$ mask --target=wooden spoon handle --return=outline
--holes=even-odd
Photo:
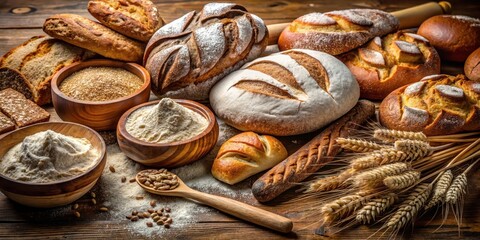
[[[431,2],[412,7],[390,13],[399,19],[400,25],[400,29],[410,28],[414,27],[418,27],[422,22],[429,18],[433,16],[442,14],[451,13],[451,3],[443,1],[438,3],[436,2]],[[268,41],[269,45],[276,44],[281,33],[290,23],[280,23],[278,24],[274,24],[268,25],[269,37]]]
[[[293,222],[289,219],[284,217],[267,211],[241,202],[231,199],[223,197],[200,192],[192,189],[192,190],[186,191],[183,196],[200,202],[224,212],[244,220],[250,222],[284,233],[287,233],[291,231],[293,227]]]

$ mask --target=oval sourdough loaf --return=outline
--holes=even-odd
[[[50,82],[52,78],[60,69],[73,63],[81,61],[94,56],[94,53],[78,47],[71,45],[60,40],[49,37],[41,36],[35,36],[30,39],[21,45],[11,50],[0,59],[0,90],[11,88],[21,92],[26,98],[30,99],[40,106],[51,102]]]
[[[278,43],[280,50],[285,50],[295,48],[303,48],[321,51],[334,55],[340,54],[349,51],[362,45],[376,36],[381,36],[397,30],[399,26],[398,19],[389,13],[380,10],[368,9],[351,9],[347,10],[334,11],[323,13],[311,13],[300,17],[293,21],[288,27],[284,29],[279,38]]]
[[[156,7],[151,1],[147,0],[91,0],[88,4],[88,10],[92,16],[93,16],[103,24],[108,27],[126,36],[145,42],[149,40],[156,30],[157,30],[164,24],[163,20],[160,16]]]
[[[301,134],[316,130],[330,123],[350,110],[357,103],[359,96],[359,87],[357,82],[345,65],[333,56],[318,51],[298,49],[293,49],[257,59],[244,65],[241,69],[228,75],[214,86],[210,94],[210,103],[216,114],[227,123],[241,130],[283,136]]]
[[[451,76],[447,75],[434,75],[423,78],[422,81],[399,88],[387,96],[382,102],[379,110],[380,122],[385,126],[391,129],[411,131],[422,131],[427,135],[441,135],[454,133],[462,131],[469,131],[480,130],[480,83],[467,80],[464,75]]]
[[[375,100],[380,100],[384,98],[392,91],[400,87],[410,83],[416,82],[426,76],[440,73],[440,57],[434,48],[429,44],[428,40],[421,36],[416,34],[399,31],[395,33],[389,34],[382,38],[376,37],[362,47],[351,51],[340,56],[340,58],[348,67],[359,82],[361,98],[365,98]]]
[[[268,32],[263,20],[256,16],[247,12],[242,6],[228,3],[211,3],[204,6],[201,12],[191,12],[159,29],[150,40],[145,51],[144,62],[152,77],[152,91],[159,96],[200,100],[207,99],[209,91],[215,82],[232,71],[238,69],[242,64],[259,56],[264,50],[268,42]]]
[[[222,145],[213,163],[211,171],[213,176],[220,181],[233,185],[251,176],[274,166],[287,157],[288,155],[287,151],[282,143],[277,139],[271,136],[265,135],[259,135],[253,132],[243,132],[229,139],[224,143]]]

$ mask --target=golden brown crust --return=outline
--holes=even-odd
[[[361,91],[361,98],[376,100],[380,100],[384,98],[392,91],[400,87],[410,83],[416,82],[426,76],[440,73],[440,57],[433,47],[431,47],[427,40],[418,35],[401,31],[384,36],[383,38],[376,37],[362,47],[351,51],[338,57],[349,67],[359,83]]]
[[[442,60],[461,62],[464,62],[470,53],[471,53],[480,46],[480,20],[466,16],[456,15],[438,15],[430,18],[423,22],[418,29],[418,33],[428,39],[438,52]]]
[[[339,137],[347,137],[364,122],[376,113],[374,104],[366,100],[361,100],[354,108],[323,131],[293,154],[267,172],[254,183],[252,187],[252,192],[256,199],[261,202],[270,201],[285,191],[299,183],[322,167],[325,164],[332,160],[341,150],[340,146],[336,144],[335,140]]]
[[[476,81],[480,81],[480,48],[478,48],[478,49],[471,53],[465,62],[464,69],[465,75],[471,80]]]
[[[143,44],[120,34],[98,23],[81,16],[73,14],[57,14],[46,19],[43,28],[44,31],[51,36],[62,40],[74,45],[93,51],[103,56],[115,59],[132,62],[141,62],[143,54],[144,48]]]
[[[409,131],[422,131],[427,135],[441,135],[450,134],[463,131],[472,131],[480,129],[480,83],[467,80],[464,75],[451,76],[447,75],[436,75],[424,78],[422,81],[399,88],[387,96],[380,105],[379,114],[381,124],[391,129]]]
[[[155,5],[150,0],[91,0],[88,4],[88,10],[92,16],[93,16],[103,24],[108,27],[124,35],[144,42],[148,41],[151,37],[164,23],[163,19],[161,18]]]

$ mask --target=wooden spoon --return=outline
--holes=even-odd
[[[284,233],[290,232],[293,228],[293,224],[291,220],[282,216],[270,212],[232,199],[200,192],[190,188],[177,176],[177,180],[179,184],[176,188],[168,190],[158,190],[142,184],[139,178],[142,172],[148,171],[150,170],[143,170],[136,175],[136,180],[138,184],[148,192],[159,195],[182,197],[194,200],[207,205],[244,220],[250,222]]]

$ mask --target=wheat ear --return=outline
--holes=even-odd
[[[427,142],[415,140],[397,140],[394,145],[396,149],[403,152],[407,154],[407,160],[416,160],[424,157],[428,155],[432,152],[430,145]]]
[[[445,200],[446,202],[451,204],[455,204],[460,200],[461,200],[466,193],[467,185],[467,178],[465,172],[455,177],[455,178],[450,186],[447,191]]]
[[[373,221],[375,221],[376,217],[377,217],[381,215],[394,204],[398,196],[394,193],[388,193],[388,194],[379,198],[374,199],[366,203],[357,213],[356,217],[356,221],[363,224],[369,224]]]
[[[337,138],[336,141],[342,148],[356,152],[369,152],[373,151],[378,150],[384,147],[384,146],[378,144],[373,142],[359,139],[345,138]]]
[[[335,200],[328,203],[324,204],[320,210],[320,213],[323,218],[323,222],[327,224],[331,223],[334,221],[348,216],[363,205],[368,199],[366,197],[359,194],[351,194],[353,195],[348,195]]]
[[[408,157],[408,156],[405,152],[396,150],[397,149],[389,148],[385,148],[387,149],[383,149],[373,152],[372,151],[372,155],[380,165],[397,162],[405,161]]]
[[[444,200],[445,197],[448,189],[452,183],[453,175],[451,170],[446,170],[448,171],[443,172],[438,180],[435,184],[433,188],[433,191],[431,199],[425,207],[426,210],[431,208],[439,203]]]
[[[431,184],[424,183],[416,186],[416,187],[407,197],[402,203],[397,210],[387,222],[386,227],[395,231],[402,228],[415,217],[420,210],[425,204],[430,195],[432,188]]]
[[[423,141],[427,141],[427,136],[421,132],[416,132],[402,131],[383,129],[377,129],[375,130],[374,131],[374,138],[387,142],[395,142],[396,140],[403,139],[416,140]]]
[[[308,187],[305,191],[306,193],[313,192],[324,192],[329,191],[340,188],[342,184],[356,172],[356,170],[350,168],[343,171],[342,171],[337,175],[317,179],[311,182]]]
[[[352,160],[350,163],[350,167],[353,169],[360,170],[362,170],[379,166],[380,164],[380,163],[375,156],[371,155],[366,155]]]
[[[404,189],[413,185],[420,179],[420,172],[414,171],[408,171],[401,174],[392,176],[389,176],[383,179],[383,181],[384,185],[393,190]]]
[[[409,166],[405,163],[393,163],[374,168],[370,170],[365,171],[353,176],[353,182],[355,186],[360,187],[373,187],[378,185],[382,182],[384,178],[389,176],[398,175],[408,170],[409,170]]]

